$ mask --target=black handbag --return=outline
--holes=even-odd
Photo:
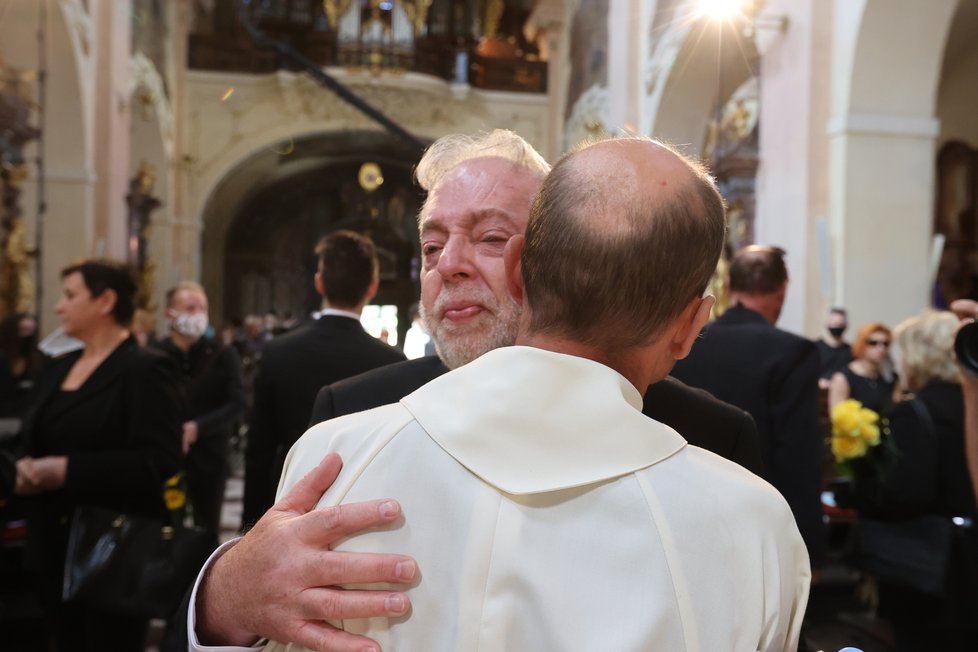
[[[62,599],[66,602],[77,602],[116,612],[149,617],[168,618],[178,606],[186,590],[191,586],[203,564],[216,545],[215,534],[200,528],[174,527],[143,517],[121,514],[97,507],[81,506],[76,509],[72,520],[65,563]]]
[[[933,596],[944,597],[956,528],[949,517],[937,515],[926,515],[917,518],[901,521],[881,521],[859,517],[857,547],[859,568],[885,582],[908,587]]]

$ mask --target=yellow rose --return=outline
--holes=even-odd
[[[859,402],[852,399],[848,399],[836,405],[831,412],[831,421],[833,430],[833,434],[842,436],[846,435],[853,436],[854,431],[858,430],[861,405]]]
[[[181,491],[177,489],[167,489],[164,493],[164,498],[167,508],[172,511],[182,508],[186,503],[186,495]]]
[[[880,442],[880,431],[878,426],[873,423],[863,423],[859,433],[862,440],[866,442],[870,446],[877,446]]]
[[[857,437],[843,436],[834,436],[831,441],[831,448],[837,462],[841,462],[846,460],[864,456],[867,450],[867,442],[861,438]]]
[[[177,487],[180,481],[180,475],[179,473],[166,480],[165,487]]]

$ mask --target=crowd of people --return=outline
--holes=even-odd
[[[823,337],[814,342],[776,327],[789,287],[785,250],[755,244],[733,254],[728,267],[730,308],[711,321],[714,298],[704,295],[724,246],[724,204],[707,170],[654,140],[630,138],[602,141],[566,155],[553,168],[515,133],[498,131],[476,137],[452,136],[435,141],[417,166],[418,182],[428,193],[419,217],[422,262],[419,319],[437,354],[414,358],[366,333],[359,320],[379,288],[377,254],[370,238],[344,230],[320,241],[314,285],[323,302],[314,320],[281,330],[258,317],[213,332],[205,289],[188,280],[164,296],[167,333],[162,339],[134,326],[136,288],[130,269],[121,263],[95,258],[64,267],[56,313],[81,348],[44,360],[37,348],[37,322],[18,314],[4,322],[0,366],[0,407],[20,424],[0,459],[0,515],[23,514],[28,526],[21,570],[30,575],[45,625],[23,635],[46,649],[141,650],[149,619],[61,598],[73,511],[86,504],[162,520],[169,516],[162,488],[173,476],[185,479],[192,523],[213,533],[214,552],[169,623],[162,649],[241,649],[268,639],[271,649],[460,649],[807,650],[804,609],[829,559],[822,491],[838,472],[827,443],[835,409],[854,400],[878,418],[879,442],[843,466],[851,491],[842,499],[868,523],[905,524],[926,516],[948,524],[949,539],[942,558],[944,583],[933,592],[862,566],[855,548],[847,561],[870,577],[896,650],[971,650],[978,641],[978,536],[975,532],[978,440],[978,382],[957,367],[951,350],[961,318],[978,316],[978,303],[958,302],[958,314],[931,310],[895,326],[865,323],[849,345],[845,309],[831,308]],[[233,437],[246,431],[243,536],[219,546],[217,538]]]

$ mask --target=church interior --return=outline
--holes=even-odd
[[[790,284],[777,326],[807,338],[819,338],[831,307],[844,307],[853,326],[873,321],[893,325],[929,307],[945,309],[955,300],[978,296],[978,0],[224,0],[0,0],[0,317],[34,314],[40,338],[56,332],[62,268],[83,257],[108,257],[129,262],[139,275],[137,320],[149,334],[165,335],[164,295],[181,280],[198,282],[206,292],[214,333],[258,323],[270,328],[307,321],[323,307],[314,285],[317,240],[342,228],[366,234],[376,243],[380,266],[380,288],[361,320],[369,332],[403,349],[420,289],[421,256],[417,219],[425,195],[414,180],[415,167],[428,145],[443,135],[512,129],[551,162],[588,141],[628,135],[656,138],[709,166],[727,206],[726,244],[711,290],[722,313],[729,292],[722,279],[731,256],[747,244],[774,245],[784,250]],[[839,606],[831,601],[814,604],[815,619]]]
[[[585,140],[630,133],[661,139],[710,164],[728,204],[728,250],[753,242],[785,248],[792,284],[780,325],[801,334],[818,335],[828,306],[845,305],[856,324],[873,318],[892,324],[926,306],[976,294],[977,115],[978,6],[970,0],[845,0],[187,0],[5,0],[0,3],[0,112],[3,197],[0,313],[36,312],[44,334],[54,329],[59,268],[83,256],[104,255],[133,261],[142,273],[144,309],[155,312],[161,292],[181,279],[200,280],[211,298],[212,322],[220,325],[252,314],[303,317],[316,309],[310,242],[329,230],[346,226],[372,234],[382,249],[383,282],[377,301],[403,315],[417,294],[416,212],[421,198],[411,172],[425,145],[442,134],[512,128],[552,160]]]

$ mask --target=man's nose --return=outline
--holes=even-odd
[[[438,271],[444,278],[461,277],[468,277],[474,273],[473,256],[473,249],[470,243],[459,238],[450,238],[446,243],[438,259]]]

